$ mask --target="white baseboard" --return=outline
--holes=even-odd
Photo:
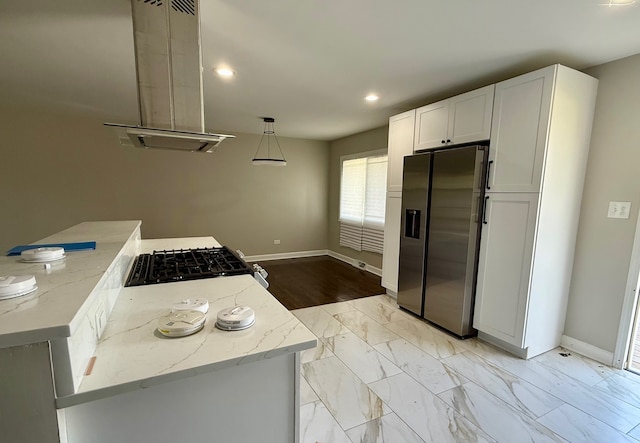
[[[351,265],[359,269],[362,269],[381,277],[382,275],[382,271],[380,268],[374,267],[366,263],[364,264],[364,268],[358,265],[361,263],[365,263],[352,258],[334,251],[327,251],[327,255],[342,261]]]
[[[249,256],[245,256],[243,260],[250,262],[265,261],[286,259],[299,258],[321,256],[325,255],[329,255],[327,250],[314,250],[310,251],[305,251],[293,252],[274,254],[269,254]]]
[[[254,262],[276,260],[321,256],[326,255],[337,259],[353,266],[359,269],[363,269],[376,275],[381,276],[383,271],[379,268],[378,268],[365,263],[365,267],[363,268],[359,266],[360,261],[336,252],[328,250],[314,250],[310,251],[303,251],[273,254],[269,254],[249,256],[245,256],[244,260],[248,262]]]
[[[561,346],[572,351],[599,362],[612,367],[614,358],[613,352],[607,351],[587,343],[565,335],[563,335],[561,339]]]

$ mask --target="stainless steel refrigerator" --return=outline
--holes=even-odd
[[[398,304],[403,308],[461,337],[476,335],[472,320],[477,270],[477,261],[484,202],[484,191],[488,146],[466,146],[427,152],[405,157],[404,161],[398,291]]]

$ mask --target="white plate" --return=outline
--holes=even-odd
[[[36,248],[28,249],[21,252],[21,258],[23,262],[34,263],[43,263],[56,261],[61,259],[65,257],[65,252],[64,248],[60,247],[38,247]]]
[[[53,259],[49,259],[45,258],[41,259],[29,259],[21,258],[23,259],[19,260],[25,263],[50,263],[61,260],[67,256],[65,255],[61,255],[63,256]]]
[[[29,294],[37,290],[39,288],[36,286],[34,286],[30,289],[25,291],[7,295],[0,295],[0,301],[10,299]]]
[[[10,275],[8,276],[0,276],[0,300],[3,300],[21,296],[33,292],[37,289],[35,276],[31,275],[14,276]]]

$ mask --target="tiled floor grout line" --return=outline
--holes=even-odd
[[[386,326],[370,316],[365,312],[353,305],[355,304],[350,303],[352,310],[357,310],[371,320],[393,333],[393,331],[390,331]],[[351,328],[346,324],[342,322],[337,318],[336,319],[336,314],[333,314],[327,310],[323,308],[323,310],[331,315],[335,319],[341,323],[353,334],[359,339],[366,343],[366,341],[359,338]],[[413,430],[417,434],[416,430],[412,428],[410,424],[409,424],[404,420],[402,418],[393,408],[388,405],[387,406],[393,415],[394,414],[409,428]],[[351,373],[370,389],[369,385],[374,382],[366,383],[357,376],[338,355],[334,353],[336,358],[342,362],[351,372]],[[428,387],[422,386],[430,392],[436,397],[437,397],[438,401],[442,402],[445,407],[454,410],[450,406],[445,403],[438,395],[438,394],[432,391]],[[342,428],[345,433],[349,430],[362,425],[357,425],[351,428],[345,429],[338,423],[338,425]],[[408,374],[407,375],[420,384],[420,381],[415,379],[412,375]],[[369,345],[375,352],[380,353],[371,345]],[[324,341],[325,337],[318,337],[318,339]],[[432,356],[439,361],[441,361],[436,356]],[[387,358],[384,355],[380,354],[383,358]],[[402,373],[406,373],[401,367]],[[331,412],[328,407],[326,408]],[[322,402],[322,399],[318,400]],[[364,424],[369,423],[365,422]],[[460,374],[457,375],[461,376]]]
[[[389,408],[392,412],[392,413],[396,415],[396,417],[400,420],[410,429],[417,435],[420,440],[424,442],[424,440],[419,436],[417,431],[408,423],[403,419],[401,415],[397,413],[394,409],[389,406]],[[366,385],[369,386],[369,384]]]
[[[351,373],[354,377],[358,379],[364,385],[369,389],[371,388],[362,380],[358,376],[332,349],[333,354]],[[366,343],[366,342],[358,337],[351,328],[350,328],[345,324],[336,318],[336,314],[334,314],[329,311],[321,306],[320,307],[333,318],[347,328],[351,334],[355,335],[357,339],[361,340]],[[342,426],[337,419],[334,414],[325,403],[325,406],[334,419],[338,425],[345,433],[350,430],[357,427],[369,422],[366,422],[346,429],[342,427]],[[324,403],[322,399],[311,385],[308,380],[305,379],[311,388],[315,392],[319,399],[319,401]],[[328,337],[318,337],[316,336],[318,340],[323,342],[326,347],[326,343],[325,339]],[[385,404],[390,411],[397,416],[396,412],[392,408]],[[350,303],[346,302],[351,306],[352,310],[357,310],[357,308]],[[375,351],[373,352],[378,352],[373,346],[369,345]],[[402,419],[398,415],[398,418]],[[336,334],[339,335],[344,335],[342,334]]]
[[[462,354],[468,352],[472,353],[487,365],[509,374],[521,383],[529,385],[544,392],[550,396],[558,400],[561,404],[536,417],[532,417],[518,409],[487,389],[481,384],[464,376],[464,375],[442,361],[450,356],[441,356],[433,355],[423,349],[387,327],[392,321],[385,323],[380,322],[367,313],[363,307],[351,302],[346,302],[350,309],[339,313],[357,311],[367,319],[382,327],[392,335],[398,336],[402,340],[417,348],[421,352],[431,356],[459,377],[468,380],[467,383],[472,383],[501,404],[528,420],[534,421],[540,426],[548,429],[550,433],[557,435],[554,431],[541,423],[541,419],[558,410],[564,406],[568,406],[583,413],[585,415],[620,434],[625,435],[630,439],[634,440],[630,433],[640,425],[640,420],[626,433],[584,410],[579,405],[568,403],[545,387],[532,382],[519,376],[516,365],[510,365],[509,369],[486,357],[492,357],[483,351],[483,347],[491,346],[483,343],[481,347],[470,344],[466,346],[468,342],[463,345],[464,350],[457,352],[451,355]],[[557,373],[564,377],[580,389],[589,390],[597,389],[599,393],[605,395],[629,406],[633,408],[640,409],[640,404],[634,404],[612,393],[608,393],[606,387],[602,386],[595,387],[615,376],[618,372],[599,371],[596,366],[588,367],[600,376],[602,380],[597,380],[591,385],[578,378],[558,369],[551,364],[553,360],[548,361],[531,361],[527,363],[531,364],[544,366],[545,370]],[[401,366],[390,360],[395,365],[405,374],[432,394],[448,408],[466,418],[462,412],[458,411],[443,400],[441,394],[456,388],[451,388],[437,394],[431,390],[428,386],[424,386],[419,380]],[[361,337],[345,322],[340,321],[337,314],[332,313],[333,310],[321,307],[325,313],[338,322],[359,340],[365,343],[383,358],[388,359],[382,354],[374,346]],[[318,394],[309,381],[305,379],[310,387],[316,395],[318,401],[322,402],[333,418],[339,427],[345,434],[349,431],[361,426],[365,425],[371,421],[344,429],[333,413]],[[370,384],[377,382],[378,380],[366,384],[341,357],[334,352],[332,352],[338,361],[358,380],[371,391]],[[385,403],[389,412],[375,420],[381,420],[385,415],[393,414],[410,429],[417,434],[416,430],[411,427],[409,423],[391,407]],[[436,335],[446,340],[451,341],[445,334],[436,329]],[[382,301],[377,301],[385,307],[393,308],[391,306]],[[326,336],[317,338],[325,343]],[[387,379],[394,376],[385,375],[381,380]],[[425,328],[431,327],[426,322]],[[502,358],[504,356],[498,355],[497,359]],[[580,356],[575,358],[584,359]],[[380,343],[386,343],[389,341],[384,341]],[[335,336],[342,335],[337,333]],[[320,359],[328,357],[325,356]]]
[[[564,405],[570,406],[582,412],[597,421],[611,428],[624,435],[628,435],[635,427],[630,430],[626,433],[615,428],[614,428],[609,424],[594,416],[587,411],[583,409],[578,405],[569,403],[543,387],[524,379],[520,378],[515,372],[503,367],[498,366],[494,363],[486,359],[481,353],[473,353],[482,359],[490,365],[498,367],[502,370],[514,376],[520,380],[546,392],[563,403],[564,404],[557,407],[537,418],[534,420],[539,421],[542,417],[549,414],[553,411],[558,409]],[[569,374],[564,374],[571,378],[574,383],[576,383],[586,389],[591,389],[592,387],[578,379],[570,376]],[[540,362],[529,360],[529,364],[541,365],[546,366],[544,362]],[[621,399],[616,397],[617,400],[633,407],[638,408],[638,406],[629,403]],[[603,381],[614,375],[612,374],[603,379]],[[473,352],[473,348],[468,351]],[[640,425],[640,422],[636,425],[636,426]],[[611,394],[608,395],[615,397]]]
[[[580,405],[567,402],[553,393],[543,388],[544,387],[536,386],[539,388],[560,399],[563,403],[573,407],[588,415],[593,419],[603,423],[608,426],[612,426],[599,418],[589,413],[589,411],[583,409]],[[568,374],[563,374],[571,378],[571,381],[581,387],[588,390],[593,389],[595,385],[591,386],[587,384],[576,378],[572,377]],[[602,392],[602,394],[607,396],[612,397],[617,401],[624,403],[636,409],[640,409],[640,407],[627,402],[620,398],[612,394],[606,392]],[[547,366],[543,362],[531,361],[530,364]],[[618,430],[620,433],[627,434],[640,423],[640,421],[628,431],[626,433],[622,431]]]
[[[378,322],[373,318],[371,317],[366,313],[352,304],[350,304],[353,309],[353,310],[357,310],[364,315],[379,325],[391,332],[395,334],[395,333],[387,328],[386,327],[386,325]],[[440,396],[436,393],[432,391],[428,388],[428,387],[424,386],[422,386],[430,392],[436,397],[438,401],[442,402],[445,408],[454,410],[456,410],[444,402]],[[346,324],[342,322],[337,318],[336,319],[336,314],[332,314],[325,309],[323,307],[323,310],[331,315],[331,316],[342,324],[353,333],[355,334],[355,332]],[[411,429],[415,432],[416,432],[416,430],[412,428],[409,424],[404,421],[401,416],[397,414],[397,413],[394,409],[387,405],[391,411]],[[335,355],[352,373],[355,377],[359,379],[359,378],[346,364],[338,355]],[[434,358],[443,364],[445,364],[441,362],[442,359],[437,356],[431,355]],[[421,384],[419,380],[417,380],[412,376],[410,374],[406,374],[418,383]],[[352,429],[353,428],[345,429],[343,428],[342,427],[339,423],[337,424],[341,427],[345,433],[350,429]],[[464,377],[452,368],[449,368],[459,376]],[[495,397],[491,392],[485,391],[491,396]],[[365,384],[361,379],[360,381],[368,387],[369,387],[369,384]],[[318,339],[324,341],[324,337],[320,338],[319,336]],[[497,400],[502,402],[502,400],[496,397],[496,398]],[[329,408],[327,406],[327,411],[328,409],[330,413],[331,412]],[[379,352],[375,349],[374,347],[374,352]],[[509,407],[511,406],[505,403],[506,406]],[[519,410],[514,412],[519,413]],[[464,415],[461,414],[461,415],[464,419]],[[415,348],[419,349],[421,348],[417,347]],[[321,397],[319,401],[322,401]],[[461,412],[459,411],[455,411],[459,413]],[[480,388],[484,390],[481,386]],[[404,370],[402,371],[406,373]],[[447,339],[449,338],[444,337]],[[423,350],[420,351],[424,352]],[[393,322],[388,322],[391,323]],[[445,392],[447,391],[442,391]],[[361,425],[356,425],[359,426]]]
[[[515,414],[519,416],[523,417],[523,419],[537,422],[539,417],[531,417],[515,408],[515,407],[503,400],[499,397],[482,386],[472,380],[470,380],[465,384],[469,383],[474,385],[486,393],[486,395],[492,397],[496,401],[500,403],[505,407],[510,410]],[[539,425],[545,428],[552,434],[557,435],[556,433],[542,424],[538,422]],[[485,432],[493,438],[497,438],[485,430]],[[445,393],[446,391],[438,395],[439,398],[442,399],[441,395]],[[458,412],[462,414],[459,410]]]
[[[473,353],[478,357],[487,365],[497,368],[509,374],[517,379],[521,382],[525,383],[534,387],[546,393],[564,404],[568,404],[566,402],[552,393],[547,391],[541,387],[524,379],[521,378],[516,374],[512,371],[509,371],[508,369],[501,367],[480,355],[481,354]],[[455,371],[455,369],[450,367],[446,363],[442,363],[446,366]],[[465,352],[474,352],[470,350]]]
[[[488,364],[488,365],[496,367],[510,374],[523,382],[531,385],[546,392],[563,403],[571,406],[585,413],[594,419],[606,424],[606,423],[590,414],[589,412],[582,409],[577,405],[570,404],[563,400],[555,394],[536,384],[528,380],[520,378],[517,373],[506,368],[498,365],[490,360],[486,359],[485,356],[478,352],[474,352],[474,349],[470,347],[467,352],[472,352]],[[574,383],[576,383],[586,389],[590,389],[596,386],[596,385],[591,386],[583,382],[579,379],[563,373],[565,375],[571,378]],[[636,408],[640,408],[640,407],[630,403],[621,398],[615,396],[615,395],[603,392],[603,394],[611,396],[615,398],[619,401],[625,403],[630,406]],[[529,360],[529,364],[548,366],[553,370],[554,368],[543,362]],[[601,379],[598,383],[600,383],[615,375],[615,372]],[[640,422],[636,425],[636,426],[640,425]]]
[[[349,370],[354,377],[358,379],[361,383],[367,387],[367,389],[371,390],[367,383],[364,382],[333,350],[331,350],[336,358]],[[345,324],[336,318],[336,314],[329,313],[334,319],[342,324],[349,330],[351,334],[355,335],[357,339],[361,340],[366,343],[366,342],[358,337],[351,328],[350,328]],[[356,425],[345,430],[336,418],[336,421],[345,433],[349,430],[362,425],[363,424]],[[385,404],[391,412],[395,414],[392,408]],[[358,309],[350,303],[349,304],[354,310]],[[373,348],[374,352],[379,352],[372,347],[374,346],[368,345]],[[318,338],[320,340],[322,340],[328,337]],[[324,312],[327,312],[326,308]],[[337,335],[343,335],[342,333]],[[366,422],[362,424],[369,423]],[[326,341],[325,344],[326,347]],[[322,401],[322,399],[319,400]]]

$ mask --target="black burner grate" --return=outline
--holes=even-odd
[[[248,274],[253,274],[252,269],[241,259],[225,246],[218,248],[204,248],[155,251],[151,254],[140,254],[135,260],[126,282],[125,286],[134,286],[209,278]]]

